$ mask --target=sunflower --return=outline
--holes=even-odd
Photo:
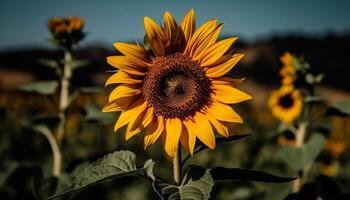
[[[282,121],[287,123],[291,123],[301,114],[302,110],[303,103],[302,101],[302,97],[299,91],[300,90],[295,89],[294,90],[292,86],[282,86],[281,88],[273,92],[272,93],[268,101],[268,105],[270,108],[274,116]]]
[[[180,143],[192,156],[197,138],[211,149],[215,149],[215,141],[214,130],[221,135],[226,137],[230,135],[227,127],[228,123],[242,123],[242,119],[232,108],[229,104],[235,104],[250,99],[251,96],[235,88],[243,80],[222,76],[230,71],[243,56],[242,54],[234,54],[226,53],[237,39],[237,36],[217,41],[218,36],[224,23],[217,24],[217,19],[210,20],[202,25],[196,31],[195,15],[192,8],[185,16],[179,26],[169,12],[164,13],[164,29],[148,17],[144,17],[144,26],[147,40],[151,48],[149,51],[139,44],[115,43],[114,47],[124,55],[107,57],[107,62],[119,70],[106,81],[106,85],[117,84],[116,88],[111,91],[108,102],[103,109],[104,112],[113,112],[122,111],[113,129],[116,133],[121,127],[126,126],[126,140],[144,130],[144,149],[155,143],[160,137],[166,153],[171,159],[175,156]]]
[[[282,85],[286,85],[293,84],[296,78],[296,70],[294,64],[294,59],[293,55],[288,52],[287,52],[283,54],[280,59],[283,64],[283,66],[280,70],[280,72],[279,72],[282,77]]]
[[[74,44],[78,43],[79,41],[83,39],[84,35],[83,31],[82,31],[84,24],[84,20],[80,17],[72,16],[64,18],[54,17],[49,20],[47,25],[52,35],[52,36],[51,40],[55,43],[64,47],[69,48]]]
[[[347,146],[346,142],[342,140],[328,139],[325,144],[324,149],[324,151],[330,152],[333,157],[338,158],[343,154],[347,147]]]
[[[289,130],[284,131],[281,135],[279,135],[277,139],[279,144],[282,145],[286,145],[295,146],[296,140],[295,136],[293,132]]]

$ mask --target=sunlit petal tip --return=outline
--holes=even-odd
[[[115,112],[122,111],[122,108],[120,106],[113,102],[110,102],[108,103],[103,107],[102,112]]]

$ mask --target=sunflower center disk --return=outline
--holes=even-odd
[[[284,96],[279,99],[279,103],[282,107],[286,108],[290,108],[293,104],[294,102],[292,97],[291,94],[288,94]]]
[[[198,111],[199,111],[209,102],[210,90],[210,82],[205,73],[198,63],[181,54],[176,54],[155,58],[152,65],[146,75],[143,84],[142,93],[146,101],[153,107],[157,116],[162,116],[165,118],[178,118],[183,119],[187,117],[192,116]]]

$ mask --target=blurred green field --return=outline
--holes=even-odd
[[[0,94],[0,128],[1,132],[0,145],[1,164],[0,179],[0,192],[3,199],[33,199],[32,188],[33,183],[51,173],[52,161],[50,147],[44,137],[30,128],[28,123],[45,123],[54,128],[57,96],[53,95],[47,96],[18,91],[5,91]],[[123,130],[113,134],[113,122],[117,119],[116,115],[99,112],[107,100],[102,88],[100,92],[93,94],[84,94],[75,99],[68,111],[67,130],[62,149],[64,164],[63,185],[70,180],[68,174],[74,173],[76,167],[93,161],[107,153],[117,150],[131,150],[136,153],[139,164],[143,163],[146,159],[151,158],[157,161],[156,174],[171,180],[171,162],[165,158],[160,141],[145,152],[143,148],[143,137],[141,133],[125,143]],[[265,99],[256,99],[250,102],[244,103],[236,108],[245,121],[244,125],[238,125],[232,128],[232,134],[253,134],[249,137],[237,142],[220,145],[213,151],[207,150],[194,156],[188,164],[194,164],[209,167],[218,166],[235,167],[259,170],[283,176],[293,176],[278,153],[281,147],[278,141],[278,131],[279,122],[273,118],[270,112],[263,103]],[[86,189],[74,195],[72,199],[146,199],[156,199],[151,185],[147,182],[136,178],[123,178],[113,181],[109,181]],[[282,198],[269,196],[277,191],[283,196],[292,183],[278,184],[255,183],[244,181],[218,183],[214,188],[212,194],[212,199],[241,199],[278,199]],[[336,172],[329,174],[321,168],[322,163],[327,163],[320,158],[312,167],[308,182],[313,181],[316,176],[322,174],[331,175],[344,190],[350,187],[350,176],[349,147],[331,164],[337,166]],[[337,141],[345,141],[346,148],[349,144],[350,128],[349,119],[334,117],[326,120],[332,128],[330,139]],[[253,83],[246,84],[250,87],[245,90],[254,91]],[[313,112],[318,113],[317,108]]]

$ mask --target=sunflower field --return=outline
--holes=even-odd
[[[0,199],[51,200],[61,199],[140,200],[344,200],[350,199],[350,91],[349,76],[350,26],[342,20],[349,16],[350,4],[338,1],[327,4],[267,1],[264,5],[257,1],[246,3],[235,1],[196,1],[180,2],[144,1],[126,2],[63,1],[50,3],[44,1],[22,3],[3,1],[1,23],[4,28],[0,44]],[[323,21],[326,9],[337,9],[338,14]],[[28,17],[24,19],[13,12],[14,6]],[[307,24],[316,22],[318,27]]]

